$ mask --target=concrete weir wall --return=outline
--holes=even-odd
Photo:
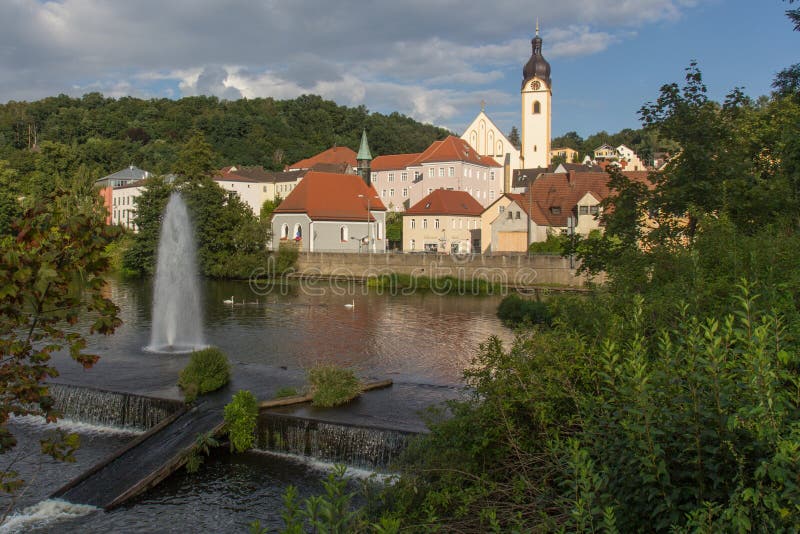
[[[586,283],[586,277],[577,275],[575,269],[570,269],[570,259],[552,255],[538,255],[529,257],[522,255],[492,256],[478,255],[396,254],[362,254],[319,252],[300,252],[297,263],[297,273],[306,277],[336,277],[357,279],[394,273],[435,278],[449,276],[464,280],[482,279],[492,283],[499,283],[509,287],[553,286],[581,287]]]

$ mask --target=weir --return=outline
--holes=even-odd
[[[387,468],[405,447],[412,433],[389,429],[365,427],[308,419],[273,413],[265,413],[259,419],[257,442],[256,447],[261,450],[287,453],[316,459],[332,463],[342,463],[352,467],[371,469]]]

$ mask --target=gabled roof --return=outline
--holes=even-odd
[[[371,171],[398,170],[405,169],[411,165],[420,157],[421,153],[416,153],[412,154],[407,154],[385,155],[375,157],[372,161],[371,166]]]
[[[601,201],[609,196],[611,192],[608,186],[609,176],[606,172],[570,172],[568,173],[548,173],[540,174],[534,181],[529,192],[517,195],[511,194],[507,196],[513,199],[530,215],[533,221],[540,225],[558,227],[567,227],[567,217],[573,214],[576,204],[583,198],[586,193],[591,193],[597,200]],[[623,174],[633,181],[644,183],[649,188],[653,187],[652,183],[647,179],[648,173],[644,171],[623,172]]]
[[[360,176],[349,174],[340,174],[309,171],[295,188],[275,210],[273,214],[300,213],[306,214],[313,220],[356,221],[375,221],[374,217],[367,211],[369,198],[369,211],[386,211],[386,208],[379,198],[374,188],[366,185]]]
[[[244,167],[235,165],[222,168],[212,177],[216,180],[236,181],[247,182],[271,182],[269,173],[260,166],[252,167]]]
[[[335,146],[314,156],[299,161],[291,165],[287,166],[287,170],[312,169],[315,165],[320,163],[331,164],[335,164],[346,163],[353,167],[357,167],[356,152],[347,147]]]
[[[150,173],[133,165],[132,165],[112,174],[99,178],[96,182],[107,180],[140,180],[149,177]]]
[[[489,156],[482,156],[466,141],[462,139],[451,135],[440,141],[435,141],[411,164],[416,165],[427,163],[458,161],[493,167],[500,167],[502,166]]]
[[[480,203],[468,193],[464,191],[460,191],[441,189],[436,189],[417,203],[405,211],[403,215],[441,215],[464,216],[479,216],[483,213],[484,209]]]

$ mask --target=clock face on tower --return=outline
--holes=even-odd
[[[532,90],[539,90],[541,86],[541,84],[538,80],[534,80],[536,81],[531,82],[530,86]]]

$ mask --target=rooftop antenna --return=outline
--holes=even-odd
[[[536,20],[536,27],[535,32],[536,30],[536,36],[540,35],[539,34],[539,19],[537,15]]]

